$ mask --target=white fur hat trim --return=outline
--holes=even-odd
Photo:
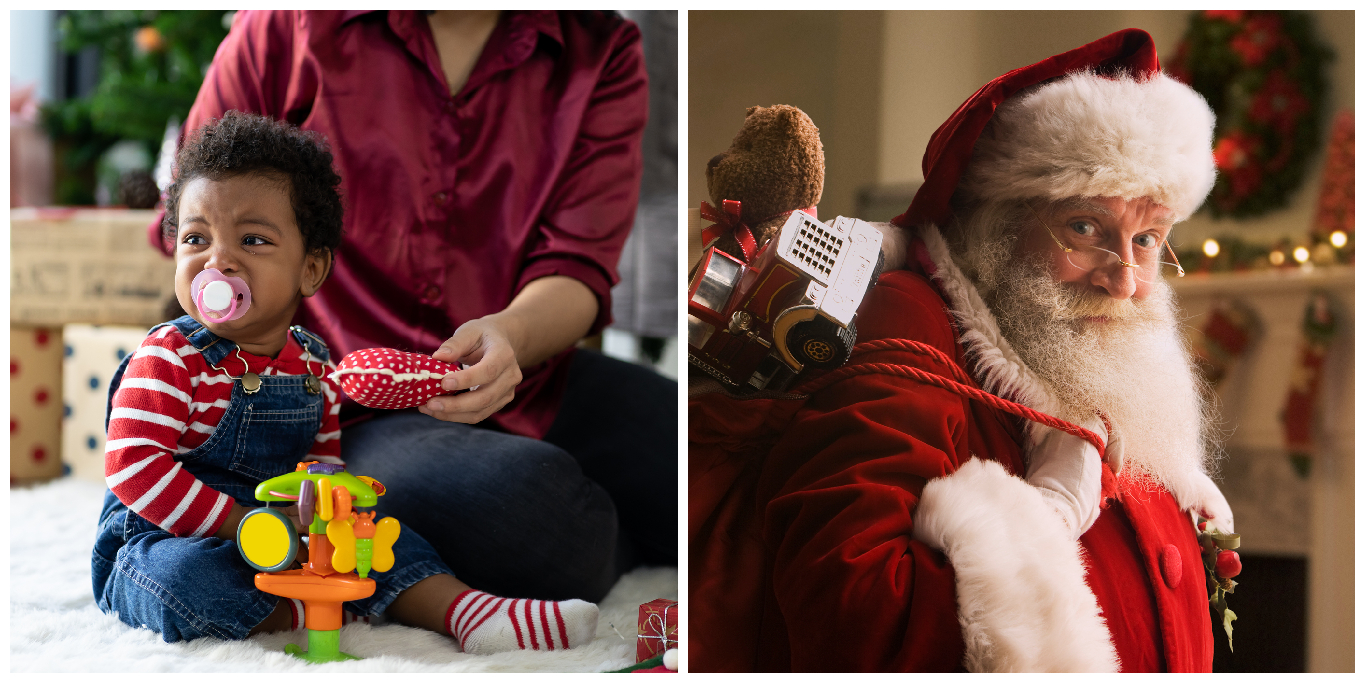
[[[1124,74],[1112,79],[1082,70],[1015,96],[1001,105],[977,142],[960,189],[973,196],[1000,199],[1046,198],[1056,200],[1079,196],[1147,197],[1175,212],[1177,221],[1187,219],[1202,203],[1214,184],[1216,173],[1211,149],[1215,117],[1203,97],[1187,86],[1161,73],[1141,81]]]

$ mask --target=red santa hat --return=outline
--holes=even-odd
[[[1125,29],[1081,47],[999,76],[972,95],[932,136],[923,159],[924,182],[907,211],[892,221],[900,226],[932,223],[944,228],[951,223],[950,199],[959,189],[972,196],[995,199],[1064,198],[1079,196],[1147,197],[1175,212],[1177,221],[1187,218],[1204,201],[1216,178],[1212,152],[1213,113],[1204,99],[1190,88],[1161,73],[1151,36],[1140,29]]]

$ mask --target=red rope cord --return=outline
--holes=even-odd
[[[956,381],[969,385],[972,381],[954,360],[936,348],[926,344],[905,339],[879,339],[854,346],[852,355],[856,355],[883,350],[902,350],[931,357],[950,369]]]
[[[834,383],[857,376],[872,374],[885,374],[914,379],[984,403],[990,406],[1086,440],[1093,445],[1101,455],[1104,451],[1103,441],[1097,434],[1074,424],[1048,415],[965,384],[959,379],[955,381],[908,365],[888,363],[870,363],[854,365],[846,365],[824,375],[799,388],[804,394],[812,394]],[[900,339],[870,342],[854,350],[864,349],[868,352],[881,349],[898,348],[942,359],[955,370],[954,374],[964,377],[959,368],[938,350],[918,342]]]

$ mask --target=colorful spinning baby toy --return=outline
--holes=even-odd
[[[353,476],[338,465],[306,461],[298,465],[297,471],[263,481],[255,489],[255,498],[268,503],[296,499],[302,519],[312,519],[308,529],[308,561],[301,569],[283,570],[293,563],[299,548],[299,538],[290,519],[275,508],[261,507],[247,513],[239,526],[237,538],[241,555],[252,567],[265,572],[255,575],[255,587],[267,593],[303,601],[309,646],[306,651],[294,644],[286,645],[285,652],[314,663],[359,659],[339,651],[339,632],[342,622],[342,602],[370,597],[375,591],[375,581],[367,577],[371,569],[384,573],[394,566],[392,547],[400,532],[399,523],[391,517],[374,522],[375,512],[360,512],[353,508],[374,506],[385,488],[372,478]]]

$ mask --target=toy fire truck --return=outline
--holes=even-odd
[[[794,211],[775,237],[754,254],[751,263],[744,263],[713,247],[706,250],[693,274],[688,291],[688,323],[689,361],[735,392],[744,393],[760,390],[782,390],[806,367],[829,369],[846,363],[856,339],[855,314],[866,293],[876,282],[882,263],[880,231],[867,222],[840,216],[830,226],[801,211]]]

